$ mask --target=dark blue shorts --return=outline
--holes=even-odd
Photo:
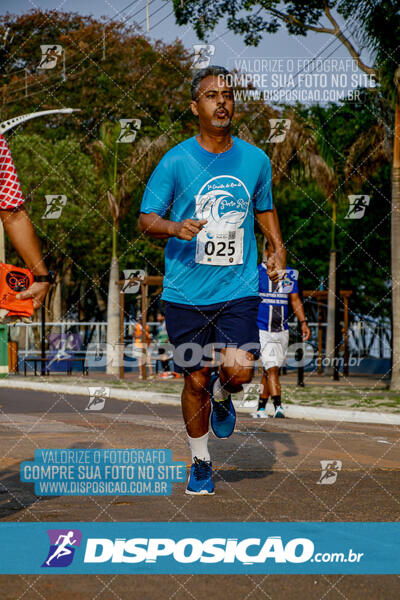
[[[213,347],[217,350],[224,347],[232,347],[241,348],[251,353],[258,359],[259,353],[259,330],[257,324],[257,317],[260,298],[256,297],[248,297],[205,306],[195,306],[165,301],[165,320],[169,339],[174,348],[174,355],[175,371],[189,373],[211,365]]]

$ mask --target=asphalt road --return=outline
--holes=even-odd
[[[309,421],[293,419],[256,421],[250,417],[240,415],[236,433],[226,441],[210,437],[210,449],[215,469],[216,495],[212,497],[193,497],[184,494],[185,484],[174,484],[173,494],[168,497],[35,497],[32,484],[22,484],[19,479],[19,462],[33,459],[35,448],[171,448],[174,460],[189,461],[186,436],[179,408],[162,405],[108,400],[102,412],[86,411],[88,397],[10,390],[2,388],[0,392],[0,518],[4,521],[310,521],[393,521],[399,519],[400,495],[400,430],[398,426]],[[75,575],[37,576],[0,576],[0,593],[3,600],[26,599],[139,599],[210,600],[224,598],[255,600],[260,598],[308,600],[359,599],[398,599],[400,595],[400,578],[396,576],[275,576],[195,576],[79,576]],[[334,485],[317,485],[321,473],[320,460],[341,460],[343,465]]]

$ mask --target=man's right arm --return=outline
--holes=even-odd
[[[146,235],[158,239],[164,239],[172,237],[176,237],[179,239],[190,241],[195,237],[207,222],[206,220],[185,219],[184,221],[177,222],[168,220],[163,218],[155,212],[148,213],[140,213],[138,225],[140,231]]]

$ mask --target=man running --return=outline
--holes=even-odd
[[[283,366],[286,356],[289,338],[288,323],[288,315],[289,299],[296,317],[300,320],[303,341],[309,340],[311,332],[306,322],[304,308],[298,289],[298,272],[288,268],[285,277],[278,282],[271,281],[267,274],[268,264],[272,254],[268,241],[265,243],[264,262],[259,265],[259,288],[261,300],[258,312],[258,324],[260,331],[261,358],[263,366],[262,391],[259,399],[258,410],[252,415],[257,418],[266,418],[266,405],[270,395],[274,406],[274,417],[281,418],[285,416],[281,401],[281,389],[279,377],[279,369]]]
[[[215,436],[226,439],[234,431],[236,416],[230,395],[241,390],[243,384],[251,381],[255,357],[260,346],[256,318],[259,304],[256,241],[254,231],[254,216],[274,250],[269,267],[269,276],[276,282],[286,265],[286,255],[272,201],[270,161],[263,151],[238,138],[231,136],[230,129],[234,108],[234,99],[230,73],[224,67],[210,66],[197,72],[191,84],[191,110],[199,120],[200,134],[177,145],[164,156],[150,178],[142,201],[139,229],[154,238],[169,238],[165,251],[165,273],[162,298],[165,302],[166,325],[170,341],[175,348],[174,359],[176,371],[184,373],[184,388],[182,394],[182,409],[193,460],[186,494],[213,494],[212,465],[208,449],[209,421]],[[213,343],[220,350],[219,374],[212,374]],[[170,220],[164,217],[170,208]]]
[[[8,146],[4,137],[0,133],[0,216],[5,230],[11,242],[23,260],[34,276],[35,282],[26,290],[17,295],[18,299],[32,298],[35,310],[41,306],[47,293],[51,279],[49,272],[43,260],[38,239],[29,216],[23,206],[24,201],[18,178]]]

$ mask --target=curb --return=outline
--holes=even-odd
[[[71,395],[78,395],[89,396],[88,387],[93,387],[92,385],[88,386],[80,385],[72,385],[48,382],[44,383],[38,382],[31,382],[7,380],[0,380],[0,388],[19,389],[23,390],[40,391],[50,393],[55,393]],[[156,404],[167,404],[175,406],[181,406],[180,394],[176,394],[158,393],[140,390],[128,390],[110,386],[104,383],[99,382],[98,387],[108,387],[110,390],[110,398],[122,400],[134,400]]]
[[[331,421],[355,423],[365,423],[391,425],[400,425],[400,416],[399,414],[359,411],[347,409],[337,409],[296,405],[289,404],[284,406],[285,413],[288,417],[302,419],[317,421]],[[245,413],[252,413],[256,408],[239,407],[235,406],[237,412]]]
[[[366,423],[390,425],[400,425],[400,414],[357,411],[353,410],[303,406],[289,404],[285,406],[285,411],[288,417],[318,421],[334,421],[356,423]],[[110,388],[110,398],[127,401],[147,402],[151,404],[162,404],[176,406],[181,406],[180,394],[155,393],[150,391],[121,389],[110,386],[105,386]],[[17,381],[0,379],[0,388],[16,389],[73,395],[88,395],[88,386],[74,386],[64,384]],[[240,400],[235,402],[235,408],[238,413],[250,415],[256,408],[252,406],[245,406]]]

